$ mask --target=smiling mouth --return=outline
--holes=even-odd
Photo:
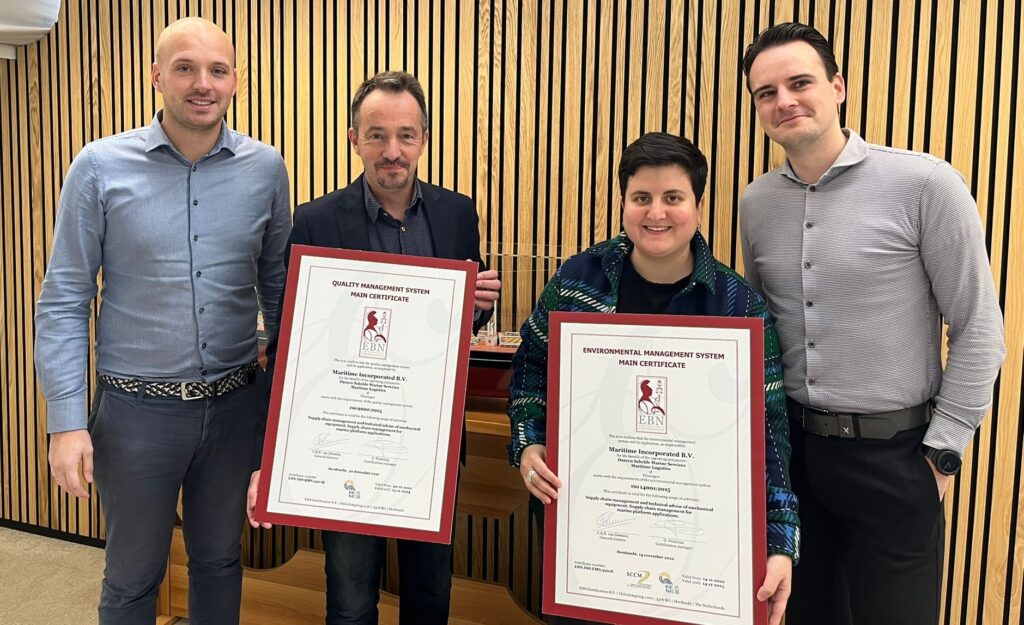
[[[666,232],[670,230],[670,226],[642,226],[646,231],[654,233],[661,233]]]
[[[195,106],[202,107],[212,106],[214,104],[214,100],[200,99],[193,98],[186,100],[191,104]]]
[[[802,118],[806,116],[802,114],[791,116],[780,121],[777,125],[781,126]]]

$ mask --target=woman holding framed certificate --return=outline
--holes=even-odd
[[[699,230],[708,167],[705,156],[687,139],[663,133],[647,133],[626,148],[619,163],[623,233],[568,259],[544,289],[534,311],[521,330],[522,343],[514,358],[509,408],[512,431],[510,462],[519,469],[538,517],[563,494],[557,468],[573,469],[565,483],[598,483],[588,495],[579,490],[563,506],[575,510],[570,535],[593,557],[558,557],[568,579],[554,592],[552,545],[545,544],[544,610],[550,614],[624,623],[727,623],[780,622],[788,599],[792,565],[799,555],[798,505],[787,475],[790,451],[778,338],[764,300],[738,274],[715,259]],[[753,474],[754,511],[743,527],[764,528],[759,541],[768,558],[748,569],[737,566],[738,574],[698,572],[700,558],[723,571],[742,559],[751,538],[715,539],[722,521],[740,518],[752,499],[734,496],[736,484]],[[726,332],[754,328],[756,336],[737,352],[700,346],[736,344],[708,332],[727,325]],[[747,433],[747,444],[733,447],[725,468],[738,476],[719,481],[722,440],[742,440],[724,431]],[[720,408],[732,406],[740,429],[704,428]],[[568,321],[620,324],[615,331],[580,331],[568,342]],[[569,438],[595,442],[585,454],[564,444]],[[687,336],[658,331],[677,325],[700,328]],[[734,549],[704,555],[717,541]],[[560,441],[564,448],[557,463],[549,449]],[[600,358],[605,358],[592,375],[580,374]],[[763,431],[763,457],[759,440],[749,446],[750,437]],[[596,314],[572,316],[563,313],[621,313],[607,318]],[[552,518],[544,541],[553,542]],[[574,383],[573,396],[557,395]],[[578,417],[572,422],[564,417],[570,409]],[[597,555],[611,544],[608,557]],[[764,485],[759,483],[762,457]]]

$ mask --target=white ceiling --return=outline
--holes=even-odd
[[[16,47],[34,42],[46,35],[51,29],[56,21],[60,6],[60,0],[0,0],[0,58],[16,58]]]

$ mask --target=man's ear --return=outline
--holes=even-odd
[[[359,150],[358,137],[357,132],[355,128],[350,127],[347,134],[350,144],[357,154],[359,154]]]
[[[846,100],[846,93],[845,80],[841,74],[837,73],[832,80],[832,86],[834,93],[836,104],[840,105]]]

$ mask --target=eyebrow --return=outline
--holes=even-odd
[[[187,63],[195,65],[200,63],[192,57],[184,56],[172,57],[169,64],[174,65],[180,63]],[[224,61],[217,60],[209,63],[209,65],[220,66],[228,68],[233,66]]]
[[[408,125],[399,127],[398,131],[414,131],[419,129],[419,127],[414,125]],[[383,130],[386,128],[383,126],[377,125],[375,126],[367,126],[365,131],[378,130]]]
[[[786,82],[790,82],[801,79],[813,79],[814,77],[811,73],[804,73],[791,76],[786,79]],[[755,96],[759,93],[767,89],[773,88],[771,85],[762,85],[752,91],[752,96]]]
[[[674,193],[682,195],[686,195],[686,191],[682,189],[667,189],[660,192],[663,194],[670,193]],[[637,189],[629,192],[630,195],[634,195],[640,193],[651,195],[653,195],[653,192],[647,190],[641,189]]]

